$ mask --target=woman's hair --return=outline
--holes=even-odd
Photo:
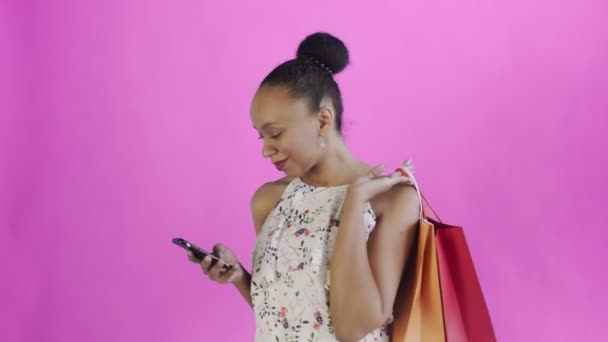
[[[340,90],[333,76],[343,70],[349,64],[349,56],[347,48],[341,40],[327,33],[319,32],[310,35],[301,42],[297,51],[296,58],[282,63],[269,73],[262,82],[260,87],[267,85],[278,85],[287,87],[294,98],[308,100],[311,112],[319,111],[322,99],[326,97],[330,98],[336,112],[336,129],[341,134],[343,107]]]

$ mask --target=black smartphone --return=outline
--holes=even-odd
[[[171,240],[175,244],[189,251],[191,251],[196,258],[201,261],[203,260],[205,256],[210,256],[212,259],[211,266],[214,266],[217,262],[222,260],[212,253],[210,253],[184,239],[180,238],[175,238]],[[227,271],[233,267],[225,262],[224,261],[223,269]]]

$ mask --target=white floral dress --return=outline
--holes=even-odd
[[[318,187],[304,183],[300,178],[295,178],[290,183],[269,215],[258,236],[253,256],[253,266],[251,292],[256,321],[256,341],[337,341],[329,311],[330,278],[329,273],[332,250],[339,225],[343,201],[348,186]],[[362,341],[389,341],[388,325],[367,335]],[[369,203],[364,215],[368,237],[375,226],[375,216]]]

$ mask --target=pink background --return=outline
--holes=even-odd
[[[606,341],[606,230],[608,75],[608,4],[602,0],[430,1],[388,1],[360,6],[349,1],[257,2],[138,0],[81,1],[3,0],[0,4],[0,335],[1,341],[117,341],[251,341],[255,326],[252,312],[233,288],[211,284],[169,240],[180,235],[208,248],[221,240],[234,249],[248,266],[255,237],[249,210],[250,195],[262,182],[281,176],[261,155],[261,146],[247,114],[251,97],[262,77],[280,62],[292,57],[299,41],[309,33],[324,29],[344,39],[351,51],[352,65],[338,77],[344,94],[347,142],[356,155],[372,163],[384,162],[391,168],[411,156],[424,189],[446,221],[464,226],[500,341]]]

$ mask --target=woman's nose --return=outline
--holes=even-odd
[[[262,152],[263,157],[268,158],[270,158],[276,151],[276,149],[270,144],[266,141],[264,141]]]

